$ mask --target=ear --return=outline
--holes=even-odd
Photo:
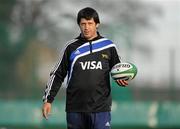
[[[98,22],[96,25],[96,28],[98,28],[100,24]]]

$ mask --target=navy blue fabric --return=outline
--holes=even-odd
[[[111,118],[111,116],[110,112],[106,112],[90,113],[84,113],[86,112],[81,113],[67,112],[67,128],[70,129],[111,129],[110,124]]]

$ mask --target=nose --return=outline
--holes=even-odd
[[[85,30],[87,30],[88,29],[88,25],[86,24],[85,26]]]

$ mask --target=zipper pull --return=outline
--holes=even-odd
[[[92,53],[92,41],[89,41],[90,47],[90,53]]]

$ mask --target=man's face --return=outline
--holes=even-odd
[[[88,40],[90,40],[96,37],[97,37],[97,28],[99,24],[96,24],[93,18],[89,20],[87,20],[84,18],[82,18],[79,25],[80,27],[81,33],[84,37],[85,38]]]

